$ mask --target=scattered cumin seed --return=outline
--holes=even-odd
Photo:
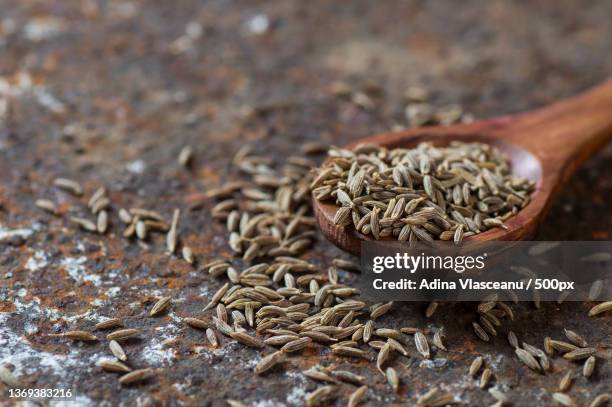
[[[131,371],[131,369],[126,365],[122,363],[117,361],[106,360],[102,360],[97,363],[98,366],[107,371],[114,372],[123,373],[127,373]]]
[[[588,344],[586,340],[580,335],[573,331],[568,329],[564,329],[565,336],[575,345],[580,347],[584,347],[588,346]]]
[[[439,305],[439,303],[435,301],[429,303],[427,309],[426,307],[425,315],[427,318],[431,318],[433,316],[437,309]]]
[[[373,321],[374,320],[381,316],[385,314],[390,310],[393,305],[393,301],[391,301],[377,307],[371,312],[370,317]]]
[[[214,307],[221,299],[227,292],[229,289],[229,283],[226,283],[218,289],[215,293],[211,299],[210,303],[203,309],[203,313],[204,312]]]
[[[473,327],[474,331],[479,338],[485,342],[489,342],[489,340],[490,340],[488,335],[478,323],[474,322],[473,323]]]
[[[64,332],[64,333],[60,335],[76,341],[82,341],[89,342],[98,341],[98,338],[93,334],[89,332],[80,330],[73,330],[75,331],[70,331]]]
[[[341,269],[358,272],[362,271],[361,270],[361,268],[359,264],[353,261],[342,259],[337,258],[332,260],[332,264],[337,267]]]
[[[303,338],[296,339],[292,341],[285,344],[281,349],[282,352],[286,353],[290,353],[298,351],[303,349],[309,345],[312,341],[312,339],[308,337],[301,337]]]
[[[590,402],[589,407],[601,407],[605,405],[610,399],[610,394],[606,393],[604,393],[595,397],[591,403]]]
[[[170,253],[174,253],[175,252],[178,240],[178,233],[177,229],[180,215],[180,209],[174,209],[170,230],[167,232],[166,241],[167,248]]]
[[[154,304],[149,313],[149,316],[156,316],[160,314],[162,312],[169,307],[170,304],[172,299],[170,296],[166,296],[161,298]]]
[[[509,331],[507,337],[509,344],[515,349],[519,347],[518,339],[516,335],[513,331]]]
[[[424,358],[428,359],[431,357],[429,345],[427,340],[425,336],[422,332],[418,331],[420,332],[416,332],[414,337],[415,343],[417,350]]]
[[[583,366],[583,376],[587,378],[591,378],[589,377],[593,374],[596,364],[596,360],[595,356],[591,356],[589,357],[588,357]]]
[[[53,180],[53,185],[54,185],[75,195],[80,196],[83,194],[83,189],[79,183],[73,180],[65,178],[57,178]]]
[[[120,384],[125,385],[133,384],[134,383],[143,381],[149,378],[154,374],[154,370],[151,368],[145,368],[143,369],[135,370],[120,377],[119,380]]]
[[[595,316],[608,311],[612,309],[612,301],[608,301],[599,304],[591,308],[588,314],[591,317]]]
[[[584,256],[580,258],[580,261],[584,262],[593,263],[601,263],[609,261],[612,259],[612,254],[611,254],[607,252],[597,252]]]
[[[541,372],[541,367],[539,363],[537,361],[534,356],[525,350],[523,349],[517,348],[516,347],[515,352],[521,362],[522,362],[528,367],[537,372]]]
[[[259,339],[255,337],[249,335],[245,333],[236,331],[230,334],[231,337],[244,345],[255,348],[263,348],[265,344]]]
[[[122,324],[121,320],[117,318],[110,318],[96,324],[95,327],[98,330],[103,330],[119,326],[123,325]]]
[[[106,232],[108,228],[108,214],[105,210],[101,210],[98,214],[96,225],[96,226],[98,233],[102,234],[106,233]]]
[[[337,355],[344,356],[362,358],[368,359],[368,353],[360,349],[344,346],[339,346],[332,349],[332,353]]]
[[[365,398],[368,390],[368,386],[364,385],[357,389],[350,395],[347,406],[350,407],[357,407]]]
[[[379,371],[384,375],[385,374],[382,368],[385,362],[387,361],[390,354],[391,348],[391,346],[387,341],[379,351],[377,358],[376,366]]]
[[[71,217],[70,220],[74,223],[81,227],[84,230],[92,232],[96,232],[97,230],[97,225],[92,221],[88,219],[79,217]]]
[[[329,385],[321,387],[314,391],[306,395],[305,400],[306,406],[311,407],[315,407],[322,406],[324,402],[330,401],[336,397],[337,393],[337,386]]]
[[[434,387],[429,390],[424,394],[420,396],[417,400],[417,406],[421,407],[424,406],[429,406],[431,401],[437,396],[439,391],[437,387]]]
[[[367,379],[363,376],[358,375],[349,371],[335,370],[331,372],[332,376],[336,377],[340,381],[346,382],[357,385],[363,385]]]
[[[506,394],[505,394],[499,390],[494,388],[491,388],[487,391],[497,400],[498,400],[499,405],[502,406],[510,404],[510,401]]]
[[[193,253],[190,247],[187,246],[183,246],[182,250],[182,254],[183,258],[187,263],[192,264],[194,263],[194,258]]]
[[[37,199],[35,202],[35,206],[53,214],[57,214],[58,212],[56,204],[52,201],[47,199]]]
[[[479,386],[481,389],[485,389],[489,384],[492,375],[492,371],[488,368],[485,368],[482,373],[480,379]]]
[[[428,403],[428,407],[441,407],[446,406],[455,402],[455,398],[453,394],[447,393],[446,394],[438,395],[432,398],[432,400]]]
[[[469,368],[469,369],[468,373],[470,377],[474,377],[478,372],[483,365],[483,359],[481,356],[477,356],[472,362]]]
[[[111,341],[112,340],[119,341],[131,338],[136,336],[140,333],[137,329],[127,328],[128,329],[123,329],[115,331],[111,333],[110,333],[106,336],[107,340]]]
[[[552,397],[555,402],[563,406],[568,407],[575,407],[576,405],[571,397],[563,393],[553,393]]]
[[[136,223],[135,228],[136,236],[141,240],[146,240],[147,238],[147,234],[148,232],[147,227],[145,222],[139,219]]]
[[[433,339],[433,343],[438,349],[446,351],[447,349],[444,344],[443,341],[444,335],[440,329],[439,331],[438,331],[434,334]]]
[[[590,301],[596,301],[602,293],[604,285],[602,279],[597,279],[599,280],[594,281],[591,286],[589,290],[588,299]]]
[[[91,207],[91,213],[95,215],[99,213],[100,211],[105,210],[110,206],[111,202],[109,198],[103,197],[95,201]]]
[[[312,368],[302,372],[303,375],[313,380],[321,381],[326,382],[332,383],[336,383],[336,380],[324,372],[315,368]]]
[[[593,348],[579,348],[564,354],[563,356],[565,359],[573,361],[587,358],[593,355],[597,352],[597,349]]]
[[[192,327],[200,329],[206,329],[210,327],[209,323],[200,319],[191,317],[186,317],[182,319],[186,324]]]
[[[184,146],[179,152],[177,160],[178,164],[184,167],[188,167],[190,163],[192,158],[193,152],[192,148],[189,146]]]
[[[93,208],[96,203],[96,202],[105,197],[106,193],[106,189],[103,187],[99,187],[99,188],[95,190],[88,201],[88,207]],[[91,212],[96,213],[96,210]]]
[[[562,378],[559,383],[559,390],[560,392],[564,392],[568,391],[571,386],[572,382],[572,372],[568,371]]]
[[[255,368],[255,373],[259,375],[264,373],[272,368],[276,365],[282,362],[286,359],[286,353],[280,351],[276,351],[262,358],[258,363]]]
[[[554,353],[554,349],[551,342],[553,340],[549,337],[545,337],[544,342],[544,349],[546,353],[550,356],[552,356]],[[518,348],[518,344],[517,342],[517,346]]]
[[[132,214],[131,216],[130,212],[123,208],[121,208],[118,213],[118,215],[120,219],[123,223],[128,224],[128,225],[132,223],[133,219]]]
[[[111,351],[112,354],[118,359],[122,361],[126,361],[127,360],[127,356],[125,352],[121,346],[117,341],[113,340],[112,339],[109,343],[109,347]]]
[[[206,330],[206,334],[207,338],[210,343],[212,347],[216,348],[220,345],[219,344],[216,333],[215,332],[212,328],[207,328]]]
[[[562,352],[569,352],[578,349],[578,347],[570,343],[565,342],[557,340],[552,340],[551,338],[548,342],[550,348],[555,349]]]
[[[20,382],[18,378],[5,366],[4,365],[0,365],[0,381],[4,382],[6,385],[12,388],[19,388],[20,384]]]
[[[387,381],[393,390],[393,391],[397,393],[399,389],[399,378],[397,374],[396,370],[389,366],[386,370],[386,375]]]

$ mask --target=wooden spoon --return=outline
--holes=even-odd
[[[536,187],[527,206],[505,222],[507,229],[495,228],[465,239],[465,241],[526,240],[533,237],[555,197],[579,166],[587,159],[596,153],[612,139],[612,79],[601,85],[579,95],[530,112],[475,122],[444,127],[425,127],[367,137],[348,144],[345,148],[350,149],[361,143],[372,143],[389,148],[412,147],[423,141],[430,141],[442,146],[453,140],[485,142],[495,146],[508,156],[514,174],[535,181]],[[348,252],[359,255],[362,241],[373,239],[356,231],[351,225],[346,227],[334,225],[333,220],[337,207],[330,201],[323,202],[313,199],[316,219],[324,235],[337,246]]]

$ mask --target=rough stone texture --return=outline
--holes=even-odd
[[[310,365],[348,366],[348,362],[314,351],[259,379],[251,371],[260,354],[223,339],[223,349],[211,350],[201,332],[182,326],[178,316],[197,315],[220,283],[165,253],[161,234],[143,246],[122,238],[116,208],[133,206],[153,207],[169,217],[173,207],[187,208],[207,190],[234,176],[228,164],[230,155],[245,142],[280,159],[306,140],[339,144],[404,123],[402,93],[407,86],[419,83],[432,91],[432,104],[460,103],[479,118],[533,108],[592,86],[612,72],[612,3],[571,0],[521,2],[437,1],[335,2],[317,1],[179,1],[0,1],[0,9],[0,357],[28,387],[72,387],[83,405],[148,403],[164,405],[221,405],[230,397],[260,406],[302,405],[304,394],[318,385],[296,373]],[[518,406],[550,405],[550,395],[567,369],[580,370],[577,365],[555,357],[552,374],[538,375],[521,366],[503,337],[483,345],[471,334],[473,304],[445,305],[429,321],[423,316],[425,304],[402,304],[381,322],[390,326],[446,327],[448,352],[436,352],[434,362],[423,362],[411,347],[411,358],[394,362],[402,381],[399,396],[392,394],[382,377],[366,362],[350,365],[370,378],[374,387],[367,404],[411,403],[435,383],[457,395],[457,400],[468,405],[487,405],[495,400],[464,375],[472,358],[482,353],[494,370],[494,384],[510,393]],[[539,239],[609,239],[612,228],[609,201],[612,196],[612,150],[608,148],[581,170],[556,204]],[[142,331],[141,338],[125,344],[131,366],[160,368],[155,378],[139,386],[121,388],[114,374],[101,372],[94,361],[109,354],[106,343],[78,345],[47,335],[70,329],[91,329],[102,316],[120,316]],[[521,304],[512,327],[521,340],[540,346],[545,335],[562,339],[562,327],[570,327],[609,352],[612,325],[609,315],[589,320],[585,314],[592,304],[546,304],[536,312],[531,304]],[[56,175],[77,178],[89,193],[106,184],[113,202],[112,233],[103,237],[76,230],[67,220],[70,214],[85,214],[85,202],[49,185]],[[228,254],[223,227],[210,218],[208,203],[202,210],[184,213],[180,233],[201,262]],[[610,390],[611,363],[600,362],[592,379],[577,378],[570,393],[582,405],[598,393]],[[371,92],[376,107],[369,112],[330,94],[329,85],[335,80],[345,81],[357,91]],[[161,294],[176,298],[169,314],[148,319],[147,311]],[[342,254],[322,240],[310,257],[321,265]],[[187,143],[195,148],[195,159],[191,172],[177,167],[176,154]],[[34,200],[42,196],[60,203],[61,216],[53,217],[34,208]],[[342,385],[338,405],[342,405],[352,388]]]

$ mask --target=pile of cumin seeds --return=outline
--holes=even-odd
[[[485,143],[452,141],[448,146],[440,147],[425,142],[412,149],[389,149],[371,144],[362,144],[351,150],[336,148],[330,149],[328,163],[317,171],[316,176],[311,185],[315,198],[321,201],[333,200],[339,208],[334,219],[335,224],[342,226],[351,226],[365,235],[370,235],[376,239],[393,238],[402,241],[416,241],[451,240],[458,244],[465,237],[477,234],[495,227],[505,227],[503,222],[528,204],[535,184],[531,181],[512,175],[509,162],[497,148]]]
[[[208,192],[208,197],[216,200],[211,212],[212,216],[226,225],[228,243],[237,257],[213,259],[202,267],[214,278],[230,280],[220,287],[203,310],[202,321],[212,319],[208,331],[215,339],[213,346],[218,346],[229,340],[235,340],[246,346],[261,349],[262,357],[253,371],[259,375],[272,375],[288,366],[289,358],[299,358],[306,348],[317,350],[320,354],[353,360],[367,359],[384,372],[391,390],[408,380],[390,365],[416,354],[420,358],[427,359],[447,351],[438,332],[433,336],[426,330],[385,326],[380,317],[393,310],[393,302],[370,304],[360,300],[358,290],[340,280],[337,268],[352,271],[359,270],[359,264],[349,260],[335,259],[327,269],[302,258],[302,254],[317,237],[312,211],[310,191],[316,163],[301,156],[291,157],[277,170],[270,159],[255,154],[249,147],[240,149],[233,160],[235,168],[244,175],[241,181],[228,182]],[[368,398],[368,386],[357,391],[355,386],[364,384],[357,372],[344,372],[343,376],[351,379],[344,383],[335,379],[333,369],[320,367],[304,375],[311,380],[334,383],[340,392],[348,394],[350,405],[355,405]],[[306,402],[310,405],[325,405],[328,387],[322,386],[308,395]],[[191,317],[186,317],[185,324],[194,328]]]
[[[273,376],[291,365],[291,358],[299,358],[306,348],[315,349],[324,357],[329,354],[351,360],[369,360],[373,372],[376,368],[385,374],[378,382],[389,382],[388,369],[393,368],[388,388],[391,393],[395,383],[410,383],[410,377],[402,377],[402,371],[393,367],[409,358],[442,358],[447,349],[442,341],[443,329],[433,332],[427,329],[408,327],[392,327],[378,319],[388,312],[393,314],[393,303],[368,304],[360,299],[358,290],[339,279],[337,268],[355,272],[360,267],[351,261],[336,259],[328,269],[301,258],[304,249],[291,248],[293,237],[314,241],[316,237],[310,200],[302,192],[315,181],[317,173],[308,170],[304,157],[290,157],[285,165],[277,170],[270,159],[255,154],[246,147],[239,151],[234,160],[235,169],[248,176],[210,191],[208,196],[217,200],[212,212],[213,217],[226,224],[229,243],[238,258],[214,259],[203,267],[212,277],[229,280],[213,295],[201,318],[212,318],[213,322],[207,330],[215,336],[214,346],[221,346],[228,340],[236,340],[244,345],[259,348],[263,356],[255,368],[255,373],[264,376]],[[498,332],[508,330],[502,324],[511,323],[515,317],[511,306],[494,297],[480,303],[477,310],[479,331],[474,334],[487,342],[494,342]],[[321,384],[307,398],[309,405],[326,405],[328,387],[335,376],[333,369],[320,366],[304,376]],[[492,389],[491,395],[502,405],[513,396],[488,387],[495,375],[491,369],[485,369],[476,382],[483,392]],[[370,387],[362,390],[354,397],[348,396],[353,406],[367,398]],[[355,392],[355,383],[333,382],[339,394],[350,394],[342,388],[348,385],[351,392]],[[548,366],[546,356],[538,350],[535,357],[538,366]],[[454,402],[455,394],[444,394],[440,402],[446,404]],[[437,303],[428,306],[427,316],[431,317],[439,307]],[[533,347],[523,344],[526,352],[536,352]],[[421,405],[443,405],[433,401]],[[346,372],[357,377],[359,372]]]

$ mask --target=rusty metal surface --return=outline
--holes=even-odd
[[[304,394],[318,386],[296,372],[318,363],[327,366],[349,366],[349,362],[314,351],[261,378],[251,373],[260,353],[226,341],[220,350],[209,348],[202,333],[182,326],[179,316],[197,315],[221,282],[164,253],[163,237],[155,237],[144,246],[123,238],[117,219],[106,237],[79,231],[67,221],[68,215],[85,213],[85,201],[50,186],[55,176],[79,179],[88,193],[105,184],[115,207],[141,206],[157,210],[169,217],[174,207],[188,208],[206,190],[233,176],[228,159],[245,141],[280,161],[301,142],[319,140],[337,145],[404,123],[402,93],[409,84],[421,83],[433,92],[433,104],[460,103],[479,118],[531,108],[577,92],[605,78],[612,70],[612,6],[609,2],[553,1],[524,2],[426,1],[352,2],[247,1],[243,2],[85,1],[24,1],[0,3],[0,362],[10,362],[26,387],[68,386],[76,390],[80,404],[222,405],[226,397],[261,406],[302,405]],[[392,394],[371,363],[353,363],[351,368],[369,377],[374,389],[367,404],[410,404],[435,383],[452,392],[466,405],[489,405],[495,400],[465,376],[469,361],[481,353],[493,367],[495,383],[515,395],[515,406],[547,405],[565,371],[579,366],[555,357],[552,374],[536,375],[520,366],[503,337],[488,344],[479,343],[470,330],[473,304],[445,305],[430,320],[423,317],[425,304],[402,304],[382,321],[389,326],[446,327],[449,352],[436,352],[434,362],[423,362],[415,353],[394,363],[403,381],[398,395]],[[540,234],[541,239],[611,239],[612,149],[607,149],[583,168],[557,202]],[[106,342],[81,345],[47,335],[71,329],[91,329],[100,316],[120,316],[144,334],[125,345],[133,367],[159,367],[156,377],[142,385],[122,389],[113,374],[100,372],[94,361],[108,353]],[[537,312],[530,304],[521,304],[512,327],[522,341],[540,345],[545,335],[561,339],[563,327],[571,327],[599,347],[610,348],[612,323],[609,317],[590,319],[585,315],[591,304],[546,304]],[[222,226],[211,218],[208,203],[202,210],[184,213],[180,232],[201,263],[219,256],[230,256]],[[612,390],[610,362],[602,362],[590,380],[578,376],[570,393],[582,406],[596,394]],[[328,88],[335,79],[372,94],[375,108],[369,112],[330,94]],[[170,314],[148,319],[145,312],[160,294],[176,298]],[[332,245],[320,240],[309,257],[322,266],[341,254]],[[176,154],[186,143],[193,146],[196,156],[190,172],[176,165]],[[34,208],[34,200],[43,196],[60,203],[61,216],[53,217]],[[339,404],[345,402],[351,388],[343,385]]]

